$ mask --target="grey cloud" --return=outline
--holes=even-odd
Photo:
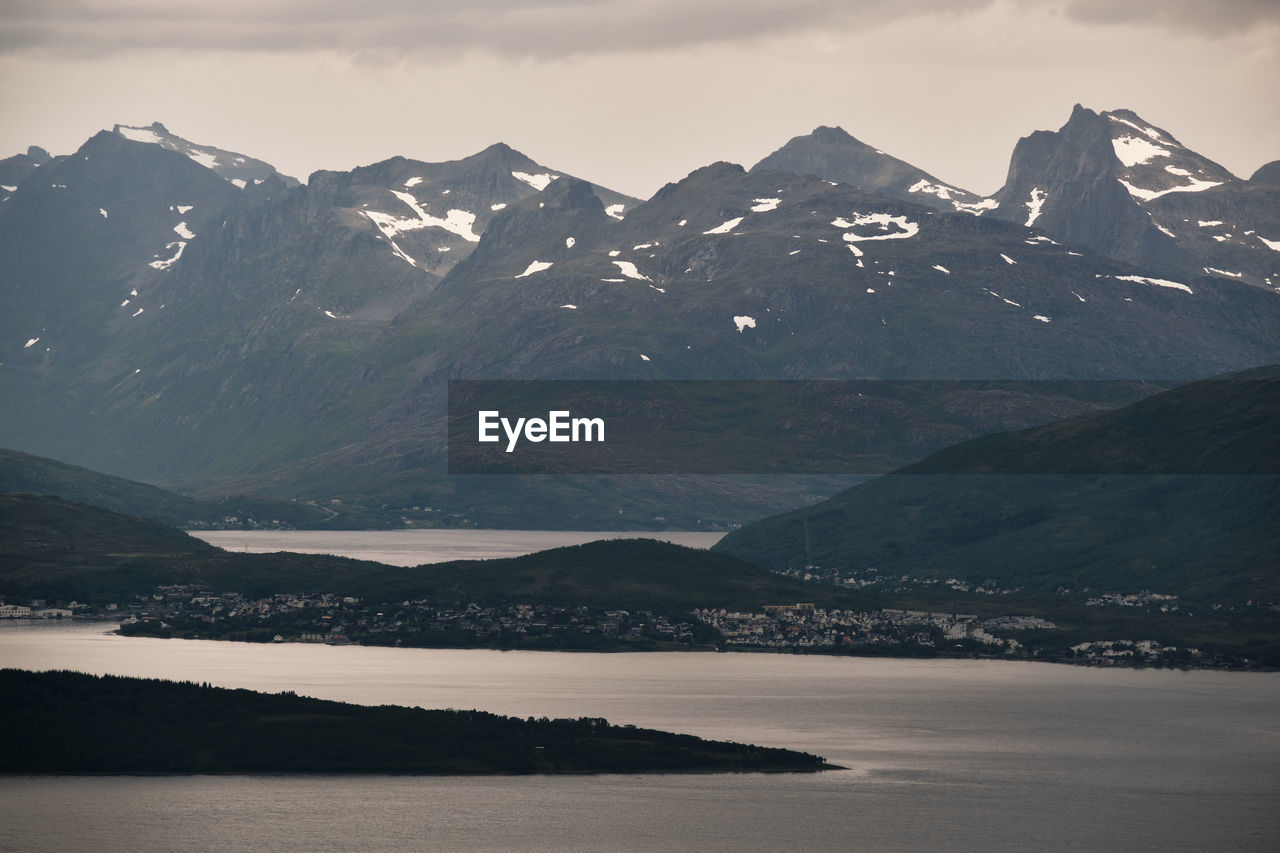
[[[1223,35],[1245,31],[1258,24],[1267,23],[1280,24],[1280,4],[1273,0],[1123,0],[1068,0],[1065,9],[1068,16],[1083,23],[1110,24],[1150,24],[1189,30],[1207,35]]]
[[[149,0],[53,0],[45,3],[15,0],[0,7],[0,53],[36,50],[82,56],[165,49],[236,51],[296,51],[322,49],[364,55],[407,55],[486,49],[516,56],[553,57],[579,53],[658,50],[670,47],[734,41],[833,28],[869,30],[906,17],[962,13],[990,5],[994,0],[643,0],[442,0],[386,0],[373,6],[335,0],[287,0],[281,3],[241,0],[195,5]]]

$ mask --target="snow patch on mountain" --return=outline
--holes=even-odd
[[[780,198],[757,198],[752,201],[756,203],[749,209],[753,212],[761,213],[775,210],[780,202]]]
[[[1015,307],[1022,307],[1019,303],[1004,297],[999,294],[984,288],[985,292],[995,297],[1000,299],[1004,302]]]
[[[1112,121],[1126,125],[1136,130],[1152,139],[1160,140],[1164,137],[1155,129],[1149,126],[1143,126],[1113,114],[1107,114]]]
[[[1130,282],[1179,290],[1184,291],[1189,294],[1193,293],[1192,289],[1184,284],[1168,280],[1144,276],[1134,275],[1106,275],[1096,274],[1095,278],[1110,278],[1120,281]]]
[[[843,229],[850,229],[842,237],[847,242],[911,238],[920,232],[918,223],[911,221],[905,216],[896,216],[886,213],[862,214],[854,211],[852,221],[841,217],[830,222],[832,226]],[[878,226],[876,233],[865,234],[855,230],[868,225]],[[898,230],[890,230],[891,226]]]
[[[608,205],[605,209],[606,214],[612,218],[619,219],[619,220],[623,219],[626,206],[627,205],[620,203]]]
[[[720,225],[707,231],[701,232],[705,235],[716,235],[729,233],[743,221],[744,217],[739,217],[724,222]]]
[[[99,208],[99,212],[101,216],[105,219],[106,218],[108,218],[108,214],[107,210],[103,208]]]
[[[987,198],[976,202],[969,203],[957,201],[951,202],[957,211],[969,213],[973,215],[978,216],[987,211],[999,208],[999,202],[994,199]]]
[[[733,321],[739,333],[742,333],[745,328],[756,328],[756,319],[748,315],[734,315]]]
[[[1180,192],[1198,192],[1222,185],[1221,181],[1214,182],[1192,177],[1189,184],[1158,191],[1144,189],[1136,186],[1122,179],[1117,179],[1129,192],[1133,197],[1143,201],[1149,201],[1171,193]]]
[[[548,185],[553,181],[560,177],[549,173],[533,174],[517,171],[512,171],[512,176],[539,191],[545,190]]]
[[[526,277],[535,273],[543,271],[552,267],[554,262],[548,262],[535,260],[529,264],[525,271],[514,277],[519,278]]]
[[[1045,315],[1035,314],[1037,315],[1033,315],[1033,319],[1037,320],[1044,323],[1051,323],[1051,318]]]
[[[952,193],[956,193],[961,192],[954,188],[939,184],[934,184],[925,179],[921,179],[907,189],[909,193],[921,193],[932,194],[943,200],[952,200]]]
[[[186,221],[182,221],[173,227],[173,231],[181,237],[187,240],[194,239],[195,235],[187,226]]]
[[[236,178],[229,181],[238,188],[243,189],[247,186],[247,182],[245,180]]]
[[[950,275],[950,270],[942,265],[933,265],[932,268],[941,272],[945,274]]]
[[[197,149],[193,149],[184,153],[195,162],[207,168],[212,169],[219,164],[218,157],[211,153]]]
[[[1047,192],[1035,186],[1030,192],[1029,197],[1029,201],[1025,203],[1029,213],[1028,217],[1024,225],[1030,227],[1041,214],[1043,205],[1047,197]]]
[[[24,349],[29,348],[35,344],[41,339],[38,337],[33,337],[28,340],[24,345]]]
[[[1211,267],[1204,267],[1205,272],[1214,275],[1219,275],[1234,278],[1242,278],[1244,273],[1237,272],[1233,272]]]
[[[369,218],[388,240],[392,240],[398,233],[430,227],[437,227],[461,237],[470,242],[478,242],[481,237],[472,230],[477,216],[473,213],[457,209],[450,209],[445,218],[432,216],[412,195],[399,191],[389,190],[395,196],[415,213],[417,218],[404,218],[376,211],[360,211]],[[412,264],[411,259],[396,247],[393,241],[393,248]]]
[[[576,243],[575,237],[570,236],[565,239],[565,244],[566,248],[573,248]]]
[[[416,261],[403,250],[395,241],[388,238],[394,254],[413,266],[417,266]]]
[[[565,309],[573,310],[577,310],[578,306],[574,304],[563,304],[558,307]]]
[[[423,178],[419,176],[415,176],[406,180],[403,185],[406,189],[414,187],[422,182]]]
[[[1253,235],[1270,249],[1274,251],[1280,252],[1280,240],[1270,240],[1259,235]]]
[[[132,141],[153,144],[160,144],[164,141],[159,135],[149,128],[126,127],[122,126],[116,131],[122,136]]]
[[[1002,252],[999,257],[1003,258],[1006,263],[1010,265],[1016,265],[1017,262]]]
[[[1156,157],[1171,157],[1171,152],[1167,149],[1156,145],[1147,140],[1127,135],[1118,137],[1112,139],[1113,148],[1117,157],[1124,166],[1131,167],[1146,163]]]
[[[628,278],[649,282],[653,280],[640,273],[634,263],[627,261],[612,261],[619,269],[621,274]]]
[[[175,241],[166,244],[165,248],[170,251],[176,246],[177,248],[175,254],[170,258],[161,260],[161,259],[154,260],[149,263],[150,267],[160,270],[167,269],[180,259],[187,244],[185,241]],[[154,257],[159,258],[158,254]]]

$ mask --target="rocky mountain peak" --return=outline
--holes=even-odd
[[[157,121],[147,126],[132,126],[115,124],[111,133],[117,136],[134,142],[157,145],[168,150],[177,151],[203,166],[212,170],[234,185],[242,189],[251,183],[259,183],[278,171],[271,164],[234,152],[207,145],[192,142],[171,132],[161,123]],[[282,176],[286,183],[297,185],[297,181],[290,177]]]
[[[1115,126],[1129,120],[1097,112],[1076,104],[1067,123],[1057,131],[1036,131],[1018,141],[1013,151],[1005,185],[994,196],[1000,207],[991,215],[1027,226],[1040,227],[1052,235],[1134,263],[1176,254],[1176,245],[1154,226],[1131,192],[1118,179],[1126,168],[1119,155],[1128,151],[1126,143],[1114,144]]]
[[[857,139],[840,127],[821,126],[808,135],[796,137],[752,167],[752,172],[779,171],[831,181],[950,212],[961,210],[977,214],[988,208],[977,195],[944,182],[924,171]]]

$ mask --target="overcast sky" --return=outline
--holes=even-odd
[[[1098,110],[1128,107],[1243,178],[1280,154],[1280,2],[1273,0],[678,0],[299,0],[231,0],[198,4],[156,0],[4,0],[0,7],[0,157],[37,145],[68,154],[99,129],[160,121],[181,136],[264,159],[302,179],[316,169],[346,169],[398,155],[430,161],[457,159],[502,140],[544,164],[643,198],[710,161],[727,160],[748,165],[818,125],[840,125],[855,136],[948,181],[984,194],[1001,186],[1013,144],[1032,130],[1060,128],[1076,101]]]

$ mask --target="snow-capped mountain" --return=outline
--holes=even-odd
[[[190,152],[104,130],[71,155],[34,167],[0,208],[0,396],[0,444],[136,478],[289,496],[322,494],[433,504],[441,490],[473,509],[513,500],[511,483],[444,483],[441,464],[445,382],[452,378],[1195,378],[1274,361],[1280,352],[1280,296],[1240,279],[1204,272],[1196,242],[1160,230],[1171,203],[1218,198],[1238,211],[1264,208],[1275,184],[1232,180],[1195,192],[1168,192],[1174,180],[1215,180],[1220,174],[1131,125],[1084,111],[1067,133],[1034,135],[1019,145],[1005,199],[984,201],[836,131],[819,131],[789,149],[825,152],[818,178],[770,157],[749,171],[725,162],[703,167],[641,204],[498,144],[458,161],[432,163],[399,157],[348,171],[318,171],[302,186],[271,173],[240,188]],[[1136,163],[1125,167],[1112,140],[1115,133],[1140,135],[1191,176],[1139,168],[1140,142],[1117,143]],[[1090,209],[1123,238],[1112,257],[1088,246],[1106,235],[1083,229],[1080,211]],[[1149,238],[1179,264],[1156,264],[1133,248]],[[549,514],[560,510],[534,484],[519,494]],[[955,436],[928,430],[918,450],[926,451]],[[701,500],[682,484],[677,491],[691,513]],[[1168,230],[1201,236],[1213,230],[1185,224]],[[1159,196],[1139,202],[1120,181]],[[615,495],[622,506],[640,500],[623,486]],[[865,164],[862,179],[840,152]]]
[[[808,135],[796,137],[752,167],[752,171],[775,170],[816,177],[950,212],[959,211],[980,214],[994,207],[994,203],[976,194],[947,183],[910,164],[858,140],[839,127],[820,127]]]
[[[1241,180],[1215,162],[1187,148],[1170,133],[1126,109],[1099,113],[1077,105],[1067,123],[1058,132],[1038,131],[1020,140],[1014,150],[1005,186],[992,197],[1000,206],[989,215],[1043,229],[1048,234],[1127,261],[1178,274],[1207,274],[1271,288],[1280,285],[1280,196],[1272,185]]]
[[[307,193],[320,199],[350,232],[372,236],[384,246],[386,253],[411,268],[440,278],[471,252],[491,223],[510,203],[538,196],[557,180],[573,177],[547,168],[501,142],[469,157],[444,163],[430,163],[398,157],[348,172],[318,172],[310,177]],[[621,219],[638,200],[602,187],[594,187],[611,218]]]
[[[276,174],[287,185],[295,185],[299,182],[294,178],[279,173],[271,164],[234,152],[207,145],[194,143],[170,132],[161,122],[155,122],[149,126],[130,126],[115,124],[113,133],[135,142],[153,144],[165,149],[175,151],[212,170],[237,187],[242,189],[251,184],[261,183],[271,176]]]
[[[207,234],[217,215],[240,192],[212,171],[175,152],[103,131],[90,139],[72,155],[55,158],[33,169],[0,208],[0,282],[6,310],[0,312],[3,358],[9,368],[32,367],[94,355],[114,335],[138,324],[144,314],[153,314],[165,306],[164,291],[169,272],[194,240]],[[20,359],[9,357],[15,347],[23,353]]]

